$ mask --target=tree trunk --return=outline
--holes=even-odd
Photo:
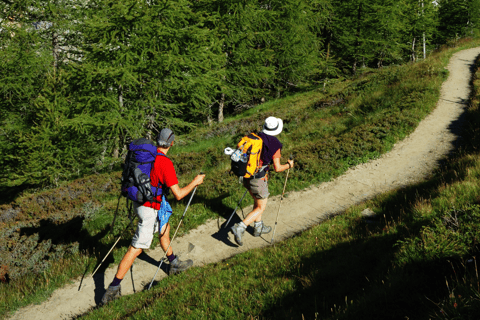
[[[53,62],[54,74],[55,74],[58,67],[58,36],[56,32],[53,32],[52,35],[52,46]]]
[[[112,153],[112,157],[116,160],[119,156],[119,139],[118,135],[115,139],[114,148]],[[119,109],[122,110],[123,110],[124,103],[123,100],[123,92],[122,87],[123,86],[119,85],[118,97],[119,105]],[[103,158],[102,156],[102,160],[103,162]]]
[[[223,93],[222,92],[220,102],[219,102],[218,119],[218,123],[220,123],[224,121],[224,116],[223,112],[225,100],[225,94]]]
[[[411,58],[411,59],[414,63],[416,61],[415,46],[416,39],[414,36],[412,43]]]
[[[122,112],[123,110],[124,103],[123,100],[123,94],[122,87],[120,84],[119,89],[118,98],[119,104],[119,108]]]
[[[425,32],[423,32],[423,58],[425,61],[426,57],[426,45]],[[422,17],[424,20],[424,1],[422,0]],[[424,27],[425,29],[425,26]]]
[[[358,59],[359,50],[360,42],[360,22],[362,10],[362,5],[360,2],[357,13],[357,24],[356,37],[355,50],[355,54],[353,66],[353,72],[354,76],[356,74]]]
[[[377,63],[377,68],[382,68],[383,66],[383,58],[384,56],[383,51],[380,55],[380,56]]]
[[[115,145],[112,155],[113,158],[116,159],[119,157],[119,146],[118,148],[119,141],[119,137],[115,137]]]
[[[209,126],[212,126],[214,122],[214,121],[211,114],[212,105],[211,103],[208,107],[207,112],[207,122]]]
[[[326,61],[325,72],[325,76],[323,86],[323,91],[324,93],[326,89],[326,85],[328,81],[328,65],[330,54],[330,37],[328,37],[327,48]]]
[[[426,46],[425,33],[423,33],[423,58],[425,61],[426,57]]]

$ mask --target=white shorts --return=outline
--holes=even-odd
[[[154,233],[160,232],[159,231],[160,224],[158,220],[157,210],[152,208],[140,205],[134,202],[134,209],[139,219],[137,226],[137,228],[132,240],[131,246],[138,249],[149,249],[153,239]]]

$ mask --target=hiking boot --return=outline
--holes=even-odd
[[[189,259],[184,261],[181,261],[177,256],[170,264],[169,275],[173,275],[184,271],[191,267],[193,265],[193,261]]]
[[[262,234],[266,234],[268,233],[273,229],[269,226],[264,225],[263,221],[259,222],[260,223],[255,222],[254,227],[254,234],[252,234],[256,237],[260,237]]]
[[[105,293],[102,298],[101,303],[103,305],[107,304],[107,303],[120,297],[121,295],[121,285],[116,286],[112,286],[110,285],[107,289]]]
[[[241,246],[243,245],[242,238],[243,235],[246,229],[246,228],[241,225],[240,223],[236,223],[235,225],[231,227],[231,229],[234,235],[236,243]]]

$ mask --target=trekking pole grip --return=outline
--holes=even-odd
[[[293,160],[294,159],[293,154],[290,154],[289,159],[289,160]],[[294,167],[289,164],[291,163],[287,163],[289,166],[288,170],[289,171],[291,167]],[[287,173],[288,176],[288,172]]]

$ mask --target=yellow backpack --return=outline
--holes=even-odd
[[[240,177],[249,178],[256,175],[261,169],[260,164],[260,159],[263,143],[262,139],[257,135],[255,133],[251,133],[241,139],[237,146],[237,148],[234,152],[231,157],[231,169],[233,173]]]

